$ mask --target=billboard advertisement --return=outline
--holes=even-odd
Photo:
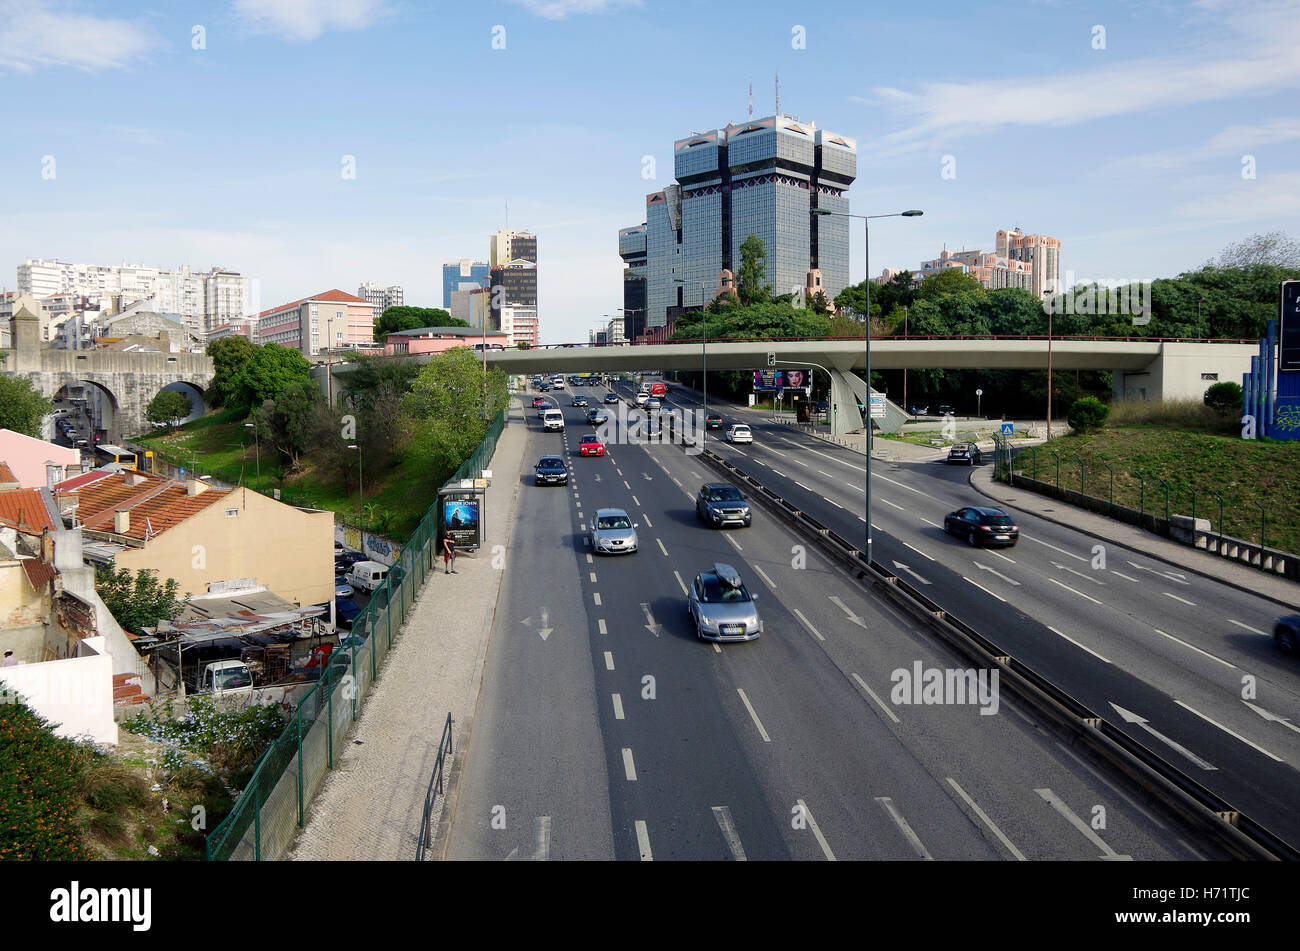
[[[1279,331],[1279,352],[1278,367],[1279,371],[1293,371],[1300,370],[1300,281],[1287,281],[1282,283],[1281,294],[1281,317]]]
[[[770,392],[779,389],[790,389],[801,388],[811,385],[812,379],[811,370],[762,370],[754,372],[754,392]]]
[[[451,539],[458,548],[475,549],[480,546],[480,503],[478,499],[459,499],[443,498],[442,503],[442,536]]]

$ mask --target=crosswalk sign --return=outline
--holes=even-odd
[[[1001,435],[1006,436],[1010,436],[1014,435],[1014,423],[1008,422],[1003,422],[1001,425]]]

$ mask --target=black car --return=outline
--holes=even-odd
[[[1275,625],[1274,636],[1276,645],[1279,651],[1285,654],[1294,655],[1300,654],[1300,615],[1290,615],[1279,618]]]
[[[705,483],[697,493],[696,508],[697,518],[715,527],[721,527],[728,524],[740,524],[747,527],[752,524],[752,512],[750,506],[739,489],[727,483]]]
[[[706,429],[722,429],[724,424],[724,419],[719,413],[708,413],[706,417]]]
[[[575,407],[587,407],[589,402],[586,396],[574,396],[570,404]]]
[[[604,410],[597,408],[593,408],[588,410],[586,417],[586,421],[592,425],[600,425],[606,422],[608,418],[608,414]]]
[[[605,394],[604,401],[606,404],[610,404],[617,403],[619,400],[618,396],[614,393],[610,392]]]
[[[542,457],[535,468],[535,485],[544,485],[549,484],[566,485],[568,480],[568,472],[563,459],[557,456]]]
[[[959,463],[973,466],[981,464],[982,460],[981,450],[973,443],[958,443],[951,448],[946,460],[948,464]]]
[[[351,550],[336,551],[335,558],[336,567],[343,566],[348,569],[354,564],[360,561],[366,560],[366,555],[360,552]]]
[[[944,521],[944,532],[965,538],[972,547],[980,545],[993,546],[998,545],[1010,547],[1015,545],[1018,538],[1018,528],[1008,514],[999,509],[986,507],[965,507],[946,515]]]
[[[939,406],[939,416],[955,416],[955,411],[953,407],[945,404]]]

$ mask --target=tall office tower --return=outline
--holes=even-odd
[[[1060,275],[1060,255],[1061,243],[1058,238],[1044,235],[1025,235],[1018,229],[1000,230],[996,233],[996,254],[1009,260],[1028,262],[1032,267],[1033,280],[1032,289],[1040,298],[1065,290],[1057,286]]]
[[[386,286],[371,282],[366,282],[361,284],[357,293],[357,297],[368,301],[374,305],[374,314],[380,318],[387,307],[402,306],[404,302],[404,292],[401,285],[392,285]]]
[[[646,197],[646,229],[647,327],[663,326],[685,309],[702,306],[731,285],[741,266],[741,247],[750,234],[762,239],[766,255],[765,283],[777,294],[820,288],[832,300],[849,282],[849,220],[838,215],[817,215],[818,210],[848,212],[847,189],[856,178],[856,142],[786,115],[780,114],[693,135],[675,142],[675,184]]]
[[[488,263],[473,261],[467,258],[447,263],[442,266],[443,284],[443,309],[450,310],[453,305],[452,294],[458,291],[471,291],[484,287],[489,278],[490,267]]]
[[[539,341],[537,278],[537,237],[527,231],[499,230],[490,238],[491,329],[500,330],[508,335],[510,347],[520,343],[535,347]]]
[[[644,224],[619,230],[619,253],[626,265],[623,275],[623,315],[622,320],[623,334],[627,340],[634,340],[644,331],[646,320],[646,275],[647,253],[647,228]]]

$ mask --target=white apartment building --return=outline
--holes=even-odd
[[[74,264],[59,261],[29,258],[17,268],[18,289],[40,299],[63,294],[90,298],[104,311],[119,312],[137,301],[152,300],[155,311],[179,314],[188,330],[202,337],[212,328],[231,319],[246,316],[249,311],[251,279],[227,269],[216,267],[207,272],[193,270],[187,265],[174,269],[126,264],[109,266]]]
[[[369,301],[374,307],[374,314],[379,318],[388,307],[400,306],[404,305],[404,291],[401,285],[392,285],[386,286],[371,282],[366,282],[361,284],[356,296],[363,300]]]

